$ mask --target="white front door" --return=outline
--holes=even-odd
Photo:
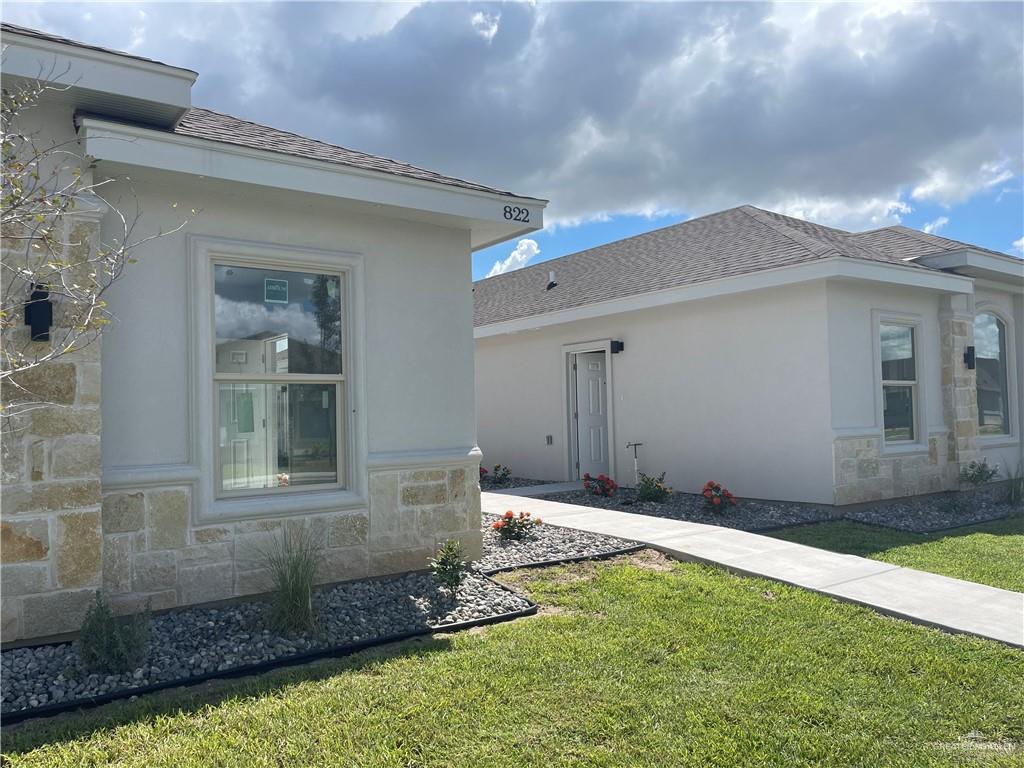
[[[577,479],[588,473],[592,476],[609,473],[607,401],[607,366],[606,355],[604,351],[573,354],[573,367],[572,376],[573,384],[577,472]]]

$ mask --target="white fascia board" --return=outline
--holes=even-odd
[[[84,118],[80,129],[86,154],[97,160],[194,175],[234,182],[335,197],[451,217],[473,232],[473,250],[482,247],[481,242],[495,243],[543,228],[543,213],[547,201],[502,195],[292,156],[91,118]],[[516,206],[528,210],[529,224],[505,220],[505,206]]]
[[[545,327],[621,313],[822,279],[845,279],[873,281],[929,290],[973,294],[973,282],[970,278],[901,265],[857,260],[846,257],[832,257],[826,259],[657,291],[476,327],[473,336],[478,339],[533,330]]]
[[[1009,284],[1018,288],[1024,285],[1024,261],[1008,255],[1004,257],[977,251],[972,249],[962,249],[918,258],[915,263],[922,264],[932,269],[947,270],[962,270],[972,275]]]
[[[142,105],[159,105],[181,114],[191,106],[191,88],[198,74],[190,70],[101,51],[10,33],[4,33],[4,75],[51,83],[58,87],[65,87],[72,93],[88,92],[108,95],[117,101],[138,102]]]

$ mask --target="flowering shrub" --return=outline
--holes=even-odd
[[[584,473],[583,482],[584,489],[597,496],[611,497],[615,496],[619,486],[616,482],[606,475],[601,474],[594,478],[588,473]]]
[[[508,481],[511,475],[511,471],[509,467],[498,464],[496,464],[493,469],[493,481],[497,484],[503,484]]]
[[[713,481],[708,481],[704,487],[702,493],[709,508],[716,512],[721,511],[724,504],[736,505],[737,501],[732,493],[718,483]]]
[[[490,473],[488,471],[485,467],[481,466],[479,468],[479,474],[480,480],[484,480],[487,475]]]
[[[521,540],[532,534],[534,528],[542,524],[541,518],[532,518],[530,512],[521,512],[517,515],[509,509],[504,515],[492,524],[491,528],[497,531],[503,540]]]
[[[672,489],[664,483],[665,472],[661,473],[658,477],[648,476],[640,471],[637,486],[637,499],[642,502],[660,502],[665,500],[671,493]]]

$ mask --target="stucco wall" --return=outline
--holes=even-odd
[[[114,179],[103,187],[104,196],[129,216],[141,212],[133,241],[191,220],[184,228],[141,245],[120,281],[105,295],[115,320],[81,368],[89,373],[69,403],[99,407],[90,436],[92,452],[75,451],[79,464],[90,459],[85,476],[69,475],[57,461],[80,436],[70,427],[37,449],[4,439],[4,641],[75,631],[94,590],[102,586],[119,612],[213,601],[263,591],[270,586],[261,556],[285,527],[311,530],[324,548],[318,580],[328,582],[422,568],[437,545],[450,536],[464,541],[471,557],[479,551],[479,489],[474,448],[472,302],[468,231],[413,221],[373,206],[100,163],[95,177]],[[278,494],[251,514],[221,519],[202,489],[213,470],[197,448],[213,437],[213,424],[196,423],[202,398],[213,398],[213,381],[197,382],[196,339],[210,321],[193,300],[196,236],[236,242],[355,254],[361,279],[350,284],[349,303],[362,305],[348,332],[349,345],[360,350],[346,374],[351,432],[359,434],[348,485],[354,497],[337,506],[314,491]],[[85,502],[36,494],[40,484],[68,476],[91,491]],[[35,539],[40,556],[30,562],[8,546],[12,533]],[[39,113],[63,136],[71,125],[71,112],[58,106]],[[70,526],[69,506],[88,508],[89,533]],[[119,235],[116,219],[109,215],[101,221],[104,239]],[[69,555],[69,541],[80,545],[73,563]],[[14,470],[25,487],[11,485]]]
[[[476,340],[477,431],[485,465],[508,464],[516,475],[563,481],[568,476],[566,407],[563,399],[564,345],[609,338],[624,341],[625,351],[610,357],[613,383],[616,480],[632,483],[632,452],[625,449],[626,442],[640,442],[641,471],[657,474],[665,470],[668,482],[679,490],[693,492],[711,478],[723,483],[740,496],[832,503],[833,488],[827,348],[826,296],[824,283],[811,283],[628,313],[510,335]],[[553,435],[553,446],[545,445],[545,435]]]

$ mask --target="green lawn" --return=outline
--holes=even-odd
[[[809,592],[693,564],[671,564],[648,554],[612,564],[567,566],[511,576],[546,607],[540,616],[372,655],[279,672],[261,678],[142,699],[51,722],[39,722],[4,734],[5,759],[10,766],[346,766],[371,767],[562,766],[871,766],[1024,765],[1024,654],[993,642],[942,633],[889,618]]]
[[[824,549],[867,557],[903,566],[1012,590],[1024,592],[1024,515],[1003,520],[928,534],[918,534],[844,521],[795,527],[771,532],[767,535]]]

